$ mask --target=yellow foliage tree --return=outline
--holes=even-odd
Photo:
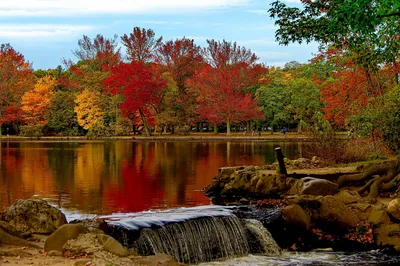
[[[76,105],[74,109],[75,113],[77,114],[78,124],[84,128],[84,129],[88,130],[94,125],[100,123],[104,120],[104,112],[101,107],[101,92],[85,89],[81,93],[77,95],[77,97],[75,101]]]
[[[28,124],[33,125],[43,126],[47,123],[46,114],[51,105],[52,99],[55,93],[55,88],[57,84],[57,80],[55,78],[48,76],[39,79],[34,86],[33,90],[28,91],[24,93],[21,99],[21,108],[24,113],[23,116],[24,119]]]

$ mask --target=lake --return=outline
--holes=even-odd
[[[307,143],[256,141],[182,141],[178,142],[156,141],[138,142],[134,141],[2,141],[0,156],[0,209],[6,208],[18,199],[25,199],[34,197],[43,198],[63,209],[80,213],[104,215],[122,212],[138,212],[153,209],[161,209],[207,205],[211,202],[201,191],[217,173],[218,168],[225,166],[246,165],[264,165],[275,161],[274,148],[280,146],[286,157],[293,159],[301,157],[303,148]]]

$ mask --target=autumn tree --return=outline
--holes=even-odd
[[[162,42],[162,37],[156,39],[154,31],[150,29],[146,29],[137,27],[134,27],[133,32],[128,35],[124,34],[121,38],[122,45],[126,46],[127,52],[126,50],[127,55],[126,56],[129,61],[138,61],[146,63],[151,62],[155,59],[155,54],[157,49],[161,46]]]
[[[79,60],[75,65],[71,61],[66,63],[69,67],[70,84],[76,88],[79,92],[77,98],[81,107],[77,107],[78,121],[81,126],[88,130],[92,126],[97,125],[96,135],[102,135],[99,129],[104,129],[104,134],[109,134],[111,123],[115,123],[119,115],[120,111],[115,109],[117,99],[104,91],[103,83],[109,76],[112,68],[121,62],[120,48],[118,48],[117,37],[107,38],[102,35],[98,34],[93,40],[85,35],[78,42],[78,48],[73,53]],[[86,104],[88,100],[93,106],[91,107]],[[88,99],[92,93],[94,99]],[[90,115],[85,118],[86,111]],[[101,121],[98,119],[104,119]]]
[[[249,79],[249,77],[257,77],[253,72],[254,69],[244,64],[237,64],[223,68],[215,68],[207,66],[197,73],[193,86],[200,90],[199,103],[199,108],[200,116],[215,124],[225,121],[227,126],[227,135],[231,135],[230,127],[233,122],[238,122],[247,121],[251,119],[262,119],[263,116],[257,105],[257,102],[250,93],[245,93],[243,89],[253,84],[257,84],[259,78]],[[258,77],[262,74],[258,72]]]
[[[92,91],[88,89],[84,89],[81,93],[78,94],[75,100],[76,105],[74,109],[75,113],[77,114],[77,118],[78,124],[86,130],[88,130],[95,125],[104,125],[104,115],[103,106],[101,100],[101,96],[100,92],[96,91]]]
[[[47,124],[47,120],[46,118],[47,112],[51,106],[51,102],[55,92],[55,88],[57,84],[56,79],[49,76],[45,76],[37,81],[33,89],[24,93],[21,100],[22,110],[24,113],[23,117],[28,125],[35,125],[41,127]]]
[[[30,63],[25,60],[23,55],[13,49],[10,44],[1,44],[0,47],[0,136],[1,134],[1,126],[5,123],[11,124],[12,123],[16,123],[16,127],[22,121],[21,98],[25,91],[32,89],[35,82],[35,79],[32,68]]]
[[[200,68],[204,62],[201,51],[201,48],[195,44],[193,39],[182,38],[174,41],[171,40],[163,43],[157,50],[157,55],[156,62],[160,65],[162,72],[169,72],[176,83],[178,90],[177,98],[175,100],[170,110],[174,110],[175,123],[170,126],[182,128],[190,125],[198,119],[195,102],[197,97],[197,92],[191,89],[188,85],[189,79],[193,77],[196,70]]]
[[[120,105],[124,116],[129,117],[133,117],[138,112],[144,125],[147,136],[150,136],[150,132],[147,120],[149,116],[159,108],[161,97],[161,90],[165,87],[166,83],[156,71],[154,71],[154,66],[150,64],[145,64],[139,61],[133,61],[130,63],[121,63],[117,66],[113,68],[110,77],[104,82],[104,86],[114,94],[123,96],[124,101]]]
[[[213,39],[207,41],[208,46],[204,50],[204,56],[210,65],[216,68],[222,68],[226,67],[230,65],[243,64],[252,65],[256,63],[259,58],[250,50],[240,46],[235,42],[229,42],[225,40],[221,41],[216,41]]]

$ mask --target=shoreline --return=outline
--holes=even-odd
[[[134,141],[280,141],[289,142],[291,141],[308,142],[316,141],[314,137],[306,134],[290,133],[283,135],[279,133],[270,134],[270,133],[260,136],[245,136],[241,133],[235,133],[230,136],[227,136],[223,134],[192,134],[183,136],[175,135],[160,135],[147,137],[142,135],[120,136],[115,136],[92,138],[84,136],[53,136],[33,137],[11,136],[4,136],[0,137],[0,141],[10,142],[15,141],[113,141],[117,140]]]

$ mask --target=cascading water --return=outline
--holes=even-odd
[[[180,223],[169,224],[165,226],[157,228],[147,228],[142,230],[140,238],[136,241],[139,254],[146,255],[150,255],[158,253],[164,253],[169,254],[179,261],[190,264],[196,264],[202,262],[212,261],[221,258],[228,258],[246,255],[249,253],[249,249],[245,233],[238,218],[234,216],[228,216],[224,217],[215,217],[201,218]]]
[[[241,220],[232,213],[232,209],[227,207],[221,207],[209,206],[207,207],[201,207],[182,209],[177,209],[154,213],[149,212],[132,217],[122,217],[119,219],[114,216],[112,218],[116,221],[111,221],[112,227],[111,234],[123,244],[129,248],[133,248],[141,255],[151,255],[159,253],[165,253],[171,255],[178,261],[183,263],[192,264],[236,257],[245,256],[251,252],[274,256],[280,255],[280,249],[272,238],[267,229],[264,228],[260,222],[253,220]],[[259,252],[249,248],[249,243],[261,246]]]

